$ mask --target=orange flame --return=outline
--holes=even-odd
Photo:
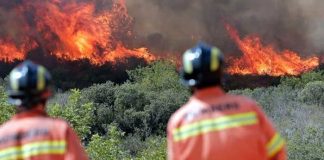
[[[97,11],[94,3],[87,2],[78,2],[75,0],[64,1],[60,0],[50,0],[48,1],[38,0],[32,1],[23,1],[22,5],[17,7],[16,11],[23,13],[33,12],[34,16],[33,22],[35,23],[33,30],[28,27],[23,31],[33,35],[25,39],[32,39],[32,43],[26,41],[21,45],[16,45],[8,41],[2,41],[0,37],[0,60],[7,61],[21,60],[25,58],[28,51],[37,47],[42,47],[51,54],[61,59],[73,61],[74,60],[88,59],[92,64],[100,65],[109,62],[113,62],[119,59],[124,59],[130,57],[142,58],[149,62],[157,58],[145,48],[129,49],[123,45],[122,41],[113,34],[121,28],[128,28],[121,25],[131,25],[132,19],[128,15],[124,0],[112,0],[112,5],[110,10]],[[129,35],[131,31],[127,30],[122,34]]]
[[[24,53],[23,49],[17,49],[15,45],[11,43],[5,42],[1,40],[0,43],[0,60],[7,62],[11,62],[17,59],[24,59],[25,56]]]
[[[230,36],[235,42],[244,55],[240,58],[234,58],[230,59],[230,65],[227,69],[227,72],[231,74],[240,74],[245,75],[249,74],[266,75],[276,76],[289,75],[298,75],[302,73],[313,69],[319,65],[319,57],[312,57],[304,60],[295,52],[289,50],[279,51],[275,50],[273,46],[269,45],[265,47],[258,36],[247,36],[242,40],[238,35],[237,30],[230,25],[226,24],[225,26]]]

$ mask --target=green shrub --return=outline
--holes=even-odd
[[[139,134],[129,134],[128,136],[124,137],[122,144],[122,148],[133,157],[137,157],[135,156],[144,149],[145,149],[146,145],[145,143]]]
[[[313,81],[315,82],[311,82],[307,83],[303,90],[301,91],[299,95],[299,99],[303,102],[309,105],[313,105],[324,106],[324,81]]]
[[[91,141],[89,143],[87,147],[87,152],[92,160],[103,160],[107,159],[112,160],[126,159],[128,156],[120,147],[121,145],[123,134],[124,133],[120,132],[115,124],[108,126],[108,132],[106,136],[100,136],[97,134],[95,134],[91,137]]]
[[[115,93],[115,121],[124,132],[132,134],[138,134],[144,139],[153,134],[164,134],[166,129],[167,122],[172,113],[176,111],[181,105],[185,103],[189,96],[189,90],[187,89],[179,83],[179,77],[174,66],[166,62],[160,61],[155,63],[154,63],[149,66],[131,71],[127,72],[131,78],[131,80],[117,87]]]
[[[15,107],[8,104],[8,97],[5,90],[3,86],[0,86],[0,111],[1,109],[0,116],[0,124],[1,124],[10,119],[15,112]]]
[[[251,90],[249,89],[230,91],[233,94],[240,94],[248,96],[256,100],[265,111],[268,117],[272,119],[276,127],[283,135],[287,141],[289,159],[293,160],[308,159],[321,159],[323,156],[324,141],[322,137],[324,137],[323,127],[323,116],[324,112],[323,103],[323,80],[320,80],[323,72],[313,72],[311,73],[307,73],[299,78],[288,78],[280,85],[276,87],[260,88]]]
[[[288,139],[288,144],[287,142],[289,157],[289,159],[296,160],[322,160],[324,156],[324,139],[323,141],[324,134],[324,130],[322,127],[321,129],[310,127],[308,127],[303,129],[299,129],[299,131],[296,131],[293,136]]]
[[[142,160],[163,160],[167,159],[167,142],[166,138],[158,137],[151,137],[145,142],[146,144],[146,149],[139,153],[138,157],[135,159]]]
[[[91,129],[93,133],[97,133],[101,135],[105,134],[107,129],[107,125],[111,123],[115,120],[115,104],[114,106],[115,97],[116,87],[114,83],[108,81],[108,82],[101,84],[96,84],[88,88],[86,88],[81,91],[82,97],[82,103],[89,103],[89,102],[93,103],[94,109],[94,117],[92,117],[92,121],[93,121],[91,128]]]
[[[146,67],[140,68],[133,70],[127,72],[130,78],[130,80],[141,87],[141,90],[148,91],[155,91],[157,92],[168,89],[186,90],[184,86],[182,86],[179,82],[179,77],[177,72],[176,71],[176,66],[169,62],[165,61],[158,61]]]
[[[92,103],[88,103],[82,104],[81,101],[81,94],[80,90],[74,89],[72,89],[68,99],[67,105],[63,106],[57,103],[48,106],[48,111],[50,116],[62,118],[68,121],[77,133],[79,137],[83,140],[91,133],[90,128],[93,122],[93,105]]]
[[[290,86],[296,88],[303,88],[307,83],[315,81],[324,81],[324,72],[323,70],[321,71],[314,71],[302,74],[299,78],[295,77],[283,77],[281,80],[281,84],[279,85],[283,85]]]

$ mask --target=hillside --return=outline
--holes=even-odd
[[[158,61],[148,66],[128,71],[129,80],[122,84],[116,84],[109,81],[102,84],[94,84],[90,87],[82,89],[73,89],[69,91],[61,93],[56,93],[52,100],[48,103],[48,110],[50,115],[63,118],[70,122],[81,138],[86,149],[91,158],[95,160],[108,159],[166,159],[166,141],[165,136],[166,125],[170,115],[184,103],[190,95],[190,91],[186,88],[179,84],[179,78],[174,65],[168,62],[162,61]],[[277,128],[287,140],[289,159],[294,160],[299,160],[314,159],[318,160],[323,159],[324,155],[324,79],[324,70],[318,70],[313,72],[307,73],[299,77],[281,78],[279,85],[265,88],[235,90],[229,91],[232,94],[237,94],[249,96],[257,100],[268,116],[272,118]],[[5,83],[2,79],[0,90],[0,101],[1,105],[0,122],[2,123],[10,117],[15,110],[7,104],[5,89]]]

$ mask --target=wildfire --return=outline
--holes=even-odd
[[[260,37],[256,36],[248,36],[241,40],[238,35],[237,30],[230,25],[226,24],[225,26],[230,36],[235,42],[240,50],[242,51],[243,55],[241,58],[233,58],[229,60],[230,64],[227,70],[228,73],[233,74],[240,74],[245,75],[249,74],[266,75],[276,76],[289,75],[298,75],[309,70],[313,69],[319,65],[319,57],[312,57],[304,60],[295,52],[289,50],[277,51],[272,45],[264,46],[262,43]]]
[[[121,37],[127,37],[131,32],[130,28],[132,23],[132,18],[128,16],[124,0],[112,0],[112,4],[110,9],[102,10],[97,10],[95,4],[91,1],[86,2],[74,0],[32,0],[34,1],[24,0],[14,8],[15,11],[24,16],[28,15],[30,19],[23,17],[24,20],[22,29],[26,40],[17,45],[10,37],[0,37],[0,60],[11,62],[15,60],[20,60],[24,59],[29,51],[38,47],[41,47],[50,54],[60,59],[74,61],[72,60],[88,59],[91,63],[99,65],[109,62],[113,62],[119,59],[124,59],[130,57],[142,58],[149,62],[157,58],[145,48],[129,49],[123,44]]]

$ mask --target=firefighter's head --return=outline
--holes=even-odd
[[[12,70],[9,76],[9,88],[8,92],[9,98],[9,102],[17,106],[26,108],[30,108],[40,103],[44,104],[49,97],[51,96],[51,92],[49,88],[50,83],[51,79],[51,76],[47,69],[40,65],[34,63],[28,60],[27,60],[20,64]]]
[[[223,55],[217,47],[213,47],[203,43],[199,43],[199,44],[192,48],[186,51],[183,55],[183,65],[180,74],[182,83],[192,88],[196,88],[198,89],[213,86],[221,85],[222,74],[224,59]]]

